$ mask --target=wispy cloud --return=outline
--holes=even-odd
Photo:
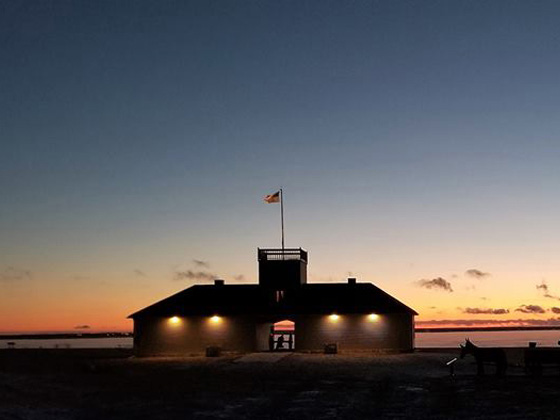
[[[207,281],[211,281],[217,278],[215,274],[205,271],[199,271],[187,270],[185,271],[176,271],[174,275],[174,280],[178,281],[181,280],[190,280]]]
[[[560,314],[560,308],[558,307],[552,307],[551,306],[550,311],[557,314]]]
[[[196,267],[205,268],[209,268],[210,266],[209,262],[201,260],[195,259],[192,260]]]
[[[32,280],[32,271],[28,270],[10,266],[0,272],[0,281],[4,282],[23,281]]]
[[[483,326],[560,326],[560,316],[559,318],[539,319],[463,319],[441,320],[436,320],[416,321],[415,324],[420,327],[425,326],[443,327],[444,326],[464,327]]]
[[[560,300],[560,297],[555,295],[551,294],[548,286],[545,281],[542,281],[541,284],[536,285],[537,290],[540,290],[543,294],[544,297],[554,299],[556,300]]]
[[[142,277],[146,277],[146,273],[139,269],[134,269],[133,272],[136,276]]]
[[[242,274],[237,275],[233,276],[234,280],[241,282],[245,280],[245,276]]]
[[[469,269],[465,271],[465,273],[467,276],[475,278],[480,279],[490,276],[490,273],[481,271],[482,270],[474,269]]]
[[[472,308],[468,307],[464,309],[463,308],[462,312],[468,314],[487,314],[500,315],[509,313],[509,310],[504,308],[492,309],[494,308]]]
[[[453,292],[453,290],[450,282],[441,277],[438,277],[430,280],[426,279],[422,279],[417,282],[417,285],[423,288],[439,290],[443,290],[449,292]]]
[[[74,329],[81,330],[85,329],[89,329],[92,327],[89,325],[78,325],[74,327]]]
[[[514,310],[517,312],[526,313],[537,314],[541,314],[546,312],[545,309],[538,305],[522,305],[516,309]]]

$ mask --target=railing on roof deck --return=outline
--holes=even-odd
[[[308,260],[308,252],[300,248],[268,249],[264,249],[258,248],[258,261],[281,260],[301,260],[307,262]]]

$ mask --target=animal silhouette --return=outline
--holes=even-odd
[[[460,344],[461,350],[460,359],[464,358],[468,354],[474,355],[477,365],[477,375],[484,375],[484,362],[491,362],[496,364],[496,374],[499,376],[504,376],[507,366],[507,358],[504,349],[500,348],[485,348],[479,347],[474,344],[467,338],[464,345]]]

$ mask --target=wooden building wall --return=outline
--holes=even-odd
[[[209,317],[181,317],[177,323],[171,323],[170,318],[156,317],[144,317],[134,321],[134,346],[136,355],[141,356],[164,355],[185,355],[195,353],[203,353],[208,346],[219,346],[225,351],[237,351],[241,352],[262,351],[268,349],[268,335],[271,323],[256,323],[252,318],[238,317],[221,317],[219,322],[215,322]],[[384,350],[411,351],[414,347],[414,317],[410,314],[393,314],[379,315],[373,319],[368,315],[358,314],[342,314],[334,321],[330,315],[308,315],[289,318],[295,321],[295,351],[323,351],[324,343],[338,343],[339,351],[352,350]]]
[[[414,347],[414,317],[410,314],[388,314],[374,316],[359,314],[340,314],[336,320],[328,315],[310,315],[298,317],[295,325],[296,351],[307,351],[322,350],[325,343],[338,343],[339,351],[350,350],[385,350],[412,351]]]
[[[256,329],[253,321],[247,318],[239,317],[221,317],[217,323],[209,317],[181,317],[177,323],[171,322],[170,318],[156,317],[146,317],[134,320],[134,344],[135,354],[139,356],[164,355],[185,355],[195,353],[203,353],[208,346],[219,346],[225,351],[232,351],[249,352],[254,350],[256,338]]]

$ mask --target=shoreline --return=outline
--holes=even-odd
[[[79,339],[133,337],[133,332],[97,332],[95,333],[8,333],[0,334],[0,340],[31,340],[66,339]],[[560,326],[543,327],[533,326],[521,326],[517,327],[478,327],[470,328],[466,327],[454,328],[422,328],[415,328],[415,333],[442,333],[465,332],[472,332],[525,331],[560,331]]]

